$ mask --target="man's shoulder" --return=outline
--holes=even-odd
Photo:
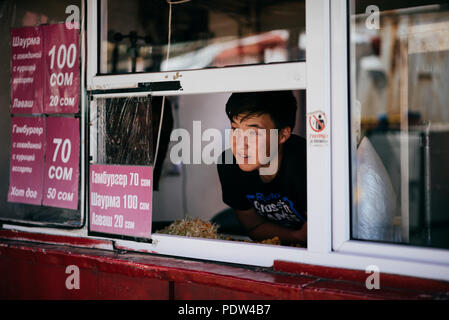
[[[237,164],[233,154],[231,148],[228,148],[223,151],[217,159],[217,164],[218,166],[222,166],[226,164],[235,165]]]
[[[293,134],[292,134],[288,140],[286,141],[285,148],[286,149],[288,153],[296,154],[297,155],[302,156],[306,154],[307,147],[307,143],[305,138],[304,137]]]
[[[232,152],[233,151],[229,148],[225,150],[224,150],[217,159],[216,163],[219,174],[232,173],[236,173],[238,168],[238,164],[237,164]]]
[[[288,141],[289,143],[285,145],[284,151],[284,155],[283,168],[287,168],[282,171],[284,172],[288,172],[287,176],[290,178],[297,177],[299,174],[301,177],[301,181],[303,181],[303,176],[305,175],[307,164],[307,146],[306,139],[300,136],[295,135],[291,135]]]

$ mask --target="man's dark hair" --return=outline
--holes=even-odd
[[[254,116],[259,116],[265,114],[269,115],[275,124],[276,129],[282,129],[288,126],[293,130],[295,124],[297,105],[297,103],[292,91],[273,91],[269,92],[255,92],[233,93],[226,104],[226,113],[231,122],[238,116],[243,116],[242,120]]]

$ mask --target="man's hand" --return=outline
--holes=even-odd
[[[269,221],[261,216],[252,208],[248,210],[235,210],[238,218],[240,222],[247,231],[249,236],[254,240],[259,241],[270,239],[277,236],[283,244],[299,244],[303,246],[307,246],[307,222],[299,229],[293,229],[281,226]]]

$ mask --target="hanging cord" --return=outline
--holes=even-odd
[[[169,69],[169,60],[171,45],[172,22],[172,5],[180,4],[189,2],[192,0],[185,0],[173,1],[167,0],[168,6],[169,4],[168,26],[168,39],[166,55],[167,67],[167,72]],[[159,124],[157,140],[156,145],[156,149],[154,159],[154,167],[156,164],[158,153],[159,145],[161,132],[163,120],[165,105],[165,101],[166,97],[164,96],[162,97],[162,101],[161,114]]]
[[[169,61],[171,46],[172,21],[172,5],[180,4],[189,2],[192,0],[184,0],[174,1],[166,0],[169,6],[168,25],[168,33],[167,46],[166,57],[167,65],[166,69],[169,70]],[[157,158],[158,154],[159,144],[164,113],[165,105],[165,101],[166,97],[163,95],[162,100],[161,114],[158,131],[158,135],[156,144],[156,148],[154,160],[154,165],[156,165]],[[183,164],[182,167],[182,180],[183,210],[183,214],[185,218],[187,214],[186,193],[186,188],[185,173],[186,175],[185,169]],[[173,112],[177,118],[178,126],[179,124],[179,119],[177,116],[177,112]]]
[[[167,62],[167,70],[169,70],[169,55],[171,47],[172,20],[172,5],[180,4],[189,2],[192,0],[182,0],[174,1],[166,0],[169,5],[169,10],[168,33],[168,40],[166,60]],[[183,215],[185,219],[188,215],[187,207],[186,184],[186,172],[184,164],[181,164],[182,176],[182,197]],[[175,114],[177,124],[179,127],[180,123],[178,111],[173,112],[174,116]],[[163,107],[165,100],[165,95],[163,98]]]

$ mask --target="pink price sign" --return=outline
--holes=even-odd
[[[54,117],[49,117],[46,121],[46,148],[43,205],[48,206],[72,209],[76,210],[78,206],[79,164],[79,147],[80,143],[79,130],[79,119],[74,118]]]
[[[43,36],[40,27],[26,27],[24,28],[13,28],[10,33],[11,39],[11,113],[16,114],[20,114],[43,113],[43,44]]]
[[[10,170],[10,184],[8,194],[8,201],[36,205],[40,205],[42,200],[43,167],[44,161],[45,139],[45,120],[41,117],[13,117],[11,125],[11,147]]]
[[[153,171],[152,167],[134,166],[104,165],[90,165],[90,188],[89,193],[90,199],[89,203],[90,211],[90,230],[96,232],[144,238],[149,238],[151,235],[152,211],[152,179]]]
[[[45,113],[77,113],[79,101],[79,34],[77,28],[67,29],[65,23],[43,26],[45,63],[44,109]]]

